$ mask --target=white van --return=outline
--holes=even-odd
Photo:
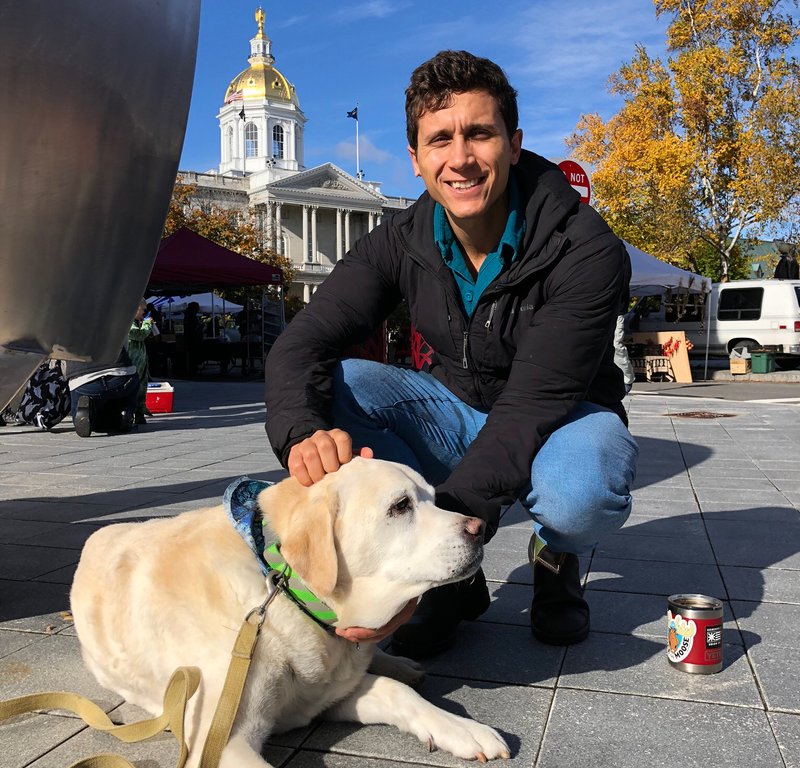
[[[727,356],[735,349],[771,349],[775,354],[776,366],[785,370],[800,367],[800,280],[746,280],[712,284],[711,292],[704,297],[689,296],[687,304],[675,300],[675,295],[641,297],[635,306],[630,330],[649,331],[682,330],[694,345],[694,354],[705,353],[707,328],[710,354]]]

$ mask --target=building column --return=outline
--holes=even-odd
[[[245,128],[246,122],[242,121],[238,121],[241,123],[241,131],[237,131],[241,141],[240,150],[241,169],[243,176],[246,172],[246,159]]]
[[[302,263],[310,261],[309,256],[309,250],[308,246],[309,242],[308,221],[308,210],[309,206],[303,204],[302,209]]]
[[[382,216],[381,214],[377,214],[376,221],[376,225],[379,226],[381,225],[382,221]]]
[[[297,153],[295,133],[296,124],[292,121],[290,121],[284,137],[285,143],[284,148],[285,158],[284,158],[287,163],[295,163],[295,165],[288,167],[297,167]]]
[[[267,216],[268,212],[266,204],[263,204],[257,207],[257,221],[259,233],[259,238],[262,245],[263,246],[267,244],[267,236],[266,232],[267,222]]]
[[[343,226],[342,217],[342,211],[338,207],[336,210],[336,258],[337,262],[341,260],[343,256],[342,251],[342,245],[343,233],[342,224]]]
[[[372,212],[368,212],[368,232],[372,231],[374,227],[374,213]]]
[[[312,248],[311,261],[315,263],[319,262],[318,242],[317,233],[317,212],[318,206],[311,206],[311,240]]]
[[[283,243],[281,221],[282,203],[278,202],[276,204],[275,230],[276,234],[276,253],[280,255],[285,255],[283,252]]]
[[[267,244],[269,248],[277,252],[275,245],[274,210],[275,207],[273,202],[267,202],[266,206],[267,212],[266,226],[267,228]]]
[[[303,283],[303,300],[305,304],[309,304],[311,297],[311,285],[307,283]]]
[[[345,210],[345,251],[349,252],[351,245],[350,234],[351,210]]]

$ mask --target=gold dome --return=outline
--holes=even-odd
[[[226,91],[224,104],[243,99],[266,99],[291,103],[299,108],[299,103],[294,87],[288,81],[274,66],[274,58],[271,52],[271,42],[264,31],[265,14],[260,7],[254,15],[258,26],[257,34],[250,41],[251,53],[248,59],[250,66],[232,80]]]
[[[264,61],[257,61],[234,78],[229,85],[225,95],[225,103],[239,99],[265,99],[290,102],[299,107],[297,96],[294,88],[278,70]]]

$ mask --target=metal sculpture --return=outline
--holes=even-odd
[[[117,0],[113,3],[79,0],[65,3],[31,0],[0,3],[0,298],[0,407],[4,406],[45,357],[103,361],[115,359],[148,279],[157,251],[182,148],[194,72],[199,21],[199,0]]]

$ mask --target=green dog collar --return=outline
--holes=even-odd
[[[317,597],[293,571],[280,552],[280,543],[272,542],[264,549],[263,558],[269,568],[279,574],[281,584],[286,594],[296,602],[304,611],[327,629],[338,619],[335,612],[325,603]]]
[[[292,570],[280,553],[280,546],[278,542],[266,543],[265,538],[264,519],[258,503],[259,494],[274,483],[250,479],[244,476],[235,480],[228,486],[223,495],[223,506],[229,521],[255,556],[262,572],[267,579],[273,583],[307,615],[327,631],[334,632],[332,625],[337,619],[335,612],[315,595]]]

